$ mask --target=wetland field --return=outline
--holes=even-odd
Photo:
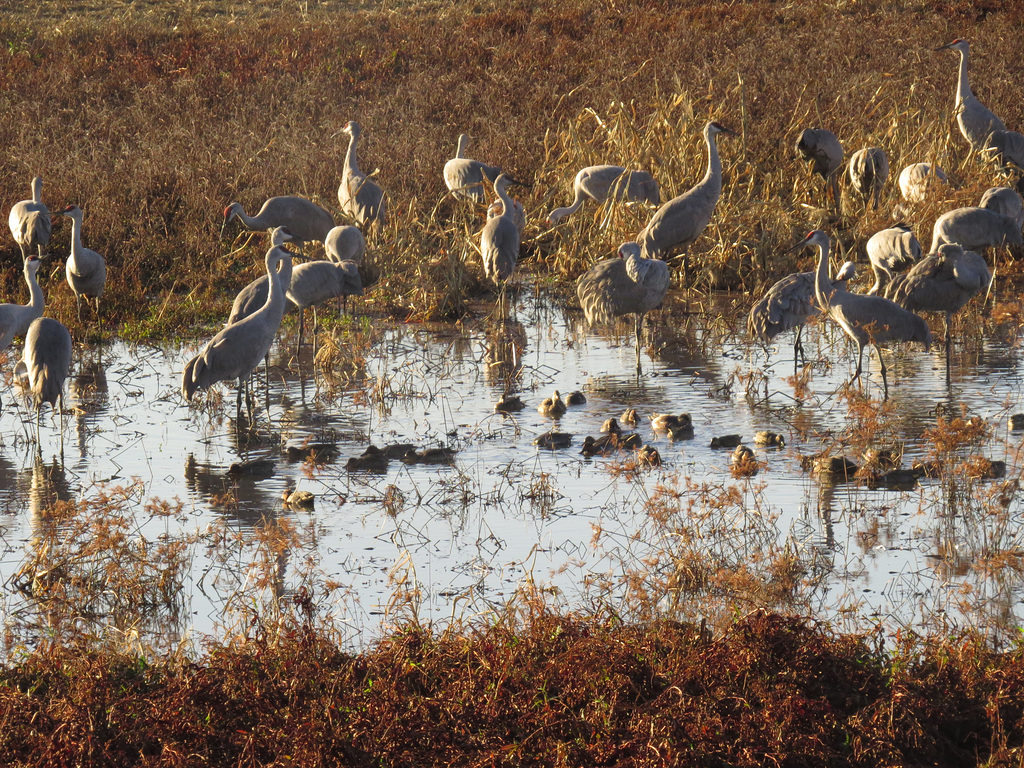
[[[864,244],[876,230],[906,222],[927,248],[935,218],[1021,176],[971,151],[955,123],[956,53],[934,49],[959,37],[970,39],[973,92],[1013,129],[1024,128],[1021,2],[633,2],[618,3],[43,3],[5,6],[0,18],[0,195],[9,209],[41,174],[50,211],[81,205],[86,245],[106,256],[108,275],[99,315],[77,306],[63,275],[72,228],[57,221],[39,273],[48,315],[66,323],[75,342],[62,415],[36,414],[14,376],[21,340],[0,353],[0,621],[0,763],[7,765],[805,765],[1018,765],[1023,757],[1024,428],[1020,246],[985,251],[995,282],[954,317],[948,363],[941,315],[926,314],[936,343],[886,346],[887,398],[874,349],[855,383],[856,349],[832,320],[814,315],[803,330],[804,359],[795,361],[792,331],[764,346],[748,334],[746,312],[780,276],[814,268],[813,253],[790,249],[814,228],[831,235],[834,263],[855,262],[851,291],[864,293],[873,280]],[[272,195],[304,195],[344,222],[336,194],[352,119],[362,124],[359,163],[387,193],[389,221],[367,236],[364,295],[306,314],[307,343],[297,350],[298,314],[286,314],[265,373],[256,372],[252,418],[235,414],[236,382],[219,383],[186,403],[180,372],[224,322],[236,292],[262,273],[268,237],[223,220],[232,200],[254,213]],[[575,172],[600,162],[650,170],[667,200],[696,184],[708,165],[700,129],[713,119],[736,133],[719,137],[723,189],[710,224],[682,258],[669,258],[672,283],[661,308],[647,314],[637,371],[632,318],[588,327],[575,292],[575,278],[637,236],[653,211],[641,205],[590,202],[554,227],[546,215],[569,201]],[[469,155],[501,166],[521,183],[509,189],[527,212],[516,276],[501,292],[484,277],[479,248],[484,212],[447,193],[441,171],[461,132],[471,135]],[[892,171],[874,210],[843,179],[837,202],[793,149],[802,129],[831,128],[847,148],[884,146]],[[628,448],[584,455],[583,440],[632,408],[637,439],[659,458]],[[902,199],[894,178],[907,163],[937,163],[951,180],[917,204]],[[3,302],[27,300],[18,244],[0,240]],[[556,419],[537,409],[556,390],[585,396]],[[651,415],[687,413],[693,429],[655,430]],[[514,393],[526,407],[503,414],[494,403]],[[551,431],[572,435],[562,448],[537,445]],[[736,462],[735,441],[754,453]]]

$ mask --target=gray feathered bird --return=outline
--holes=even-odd
[[[357,158],[357,143],[362,130],[356,121],[349,121],[342,132],[349,135],[350,139],[342,171],[342,178],[338,190],[338,199],[342,212],[363,229],[367,227],[378,230],[386,224],[386,199],[380,186],[367,175],[360,171]]]
[[[655,213],[637,237],[645,257],[663,256],[673,249],[679,248],[683,250],[684,279],[688,279],[688,248],[700,235],[709,224],[722,191],[722,167],[715,138],[721,133],[736,134],[718,122],[710,121],[704,126],[703,135],[708,155],[708,168],[702,180],[691,189],[662,205]]]
[[[9,228],[21,251],[22,259],[26,259],[26,251],[35,247],[40,258],[44,255],[44,249],[48,245],[51,235],[51,218],[48,208],[42,203],[41,194],[43,182],[41,175],[32,179],[32,199],[16,202],[9,214]]]
[[[911,164],[903,168],[898,177],[898,184],[902,197],[910,203],[922,203],[927,199],[929,191],[948,184],[948,177],[942,169],[935,165],[925,162]]]
[[[889,174],[889,166],[886,152],[881,147],[869,147],[858,150],[851,156],[849,164],[849,177],[854,188],[866,199],[871,198],[872,209],[877,209],[880,196]]]
[[[36,275],[41,262],[38,256],[31,253],[25,260],[23,266],[23,273],[30,292],[30,302],[26,305],[8,303],[0,304],[0,350],[4,349],[11,344],[15,336],[25,334],[33,321],[42,315],[44,307],[44,298],[42,290],[37,282]]]
[[[63,394],[64,384],[69,372],[72,352],[72,342],[70,334],[65,326],[53,318],[36,317],[31,323],[26,333],[22,357],[15,369],[15,375],[20,378],[27,378],[36,413],[37,440],[38,442],[40,410],[43,404],[48,403],[58,412],[63,413]]]
[[[830,197],[837,206],[840,198],[838,180],[844,156],[843,148],[836,134],[826,129],[810,128],[801,132],[796,144],[796,151],[807,161],[812,162],[812,172],[820,176],[824,180],[826,187],[826,198]]]
[[[936,252],[939,246],[945,243],[956,243],[968,250],[979,250],[990,247],[1024,244],[1021,227],[1016,219],[988,208],[974,207],[965,207],[949,211],[937,218],[933,226],[933,238],[931,243],[930,252]]]
[[[548,223],[555,226],[564,218],[576,212],[587,199],[601,204],[608,200],[645,203],[654,206],[661,205],[660,191],[656,181],[649,172],[637,170],[628,171],[623,167],[615,165],[596,165],[583,168],[576,174],[573,185],[574,200],[568,206],[554,209],[548,216]]]
[[[505,283],[513,273],[520,252],[520,233],[514,219],[514,206],[512,198],[505,191],[512,181],[506,174],[500,174],[494,182],[494,189],[503,206],[502,214],[487,220],[481,233],[481,253],[485,275],[497,284]]]
[[[660,307],[666,294],[670,279],[668,266],[664,261],[642,257],[640,246],[634,242],[621,244],[617,256],[599,262],[577,279],[577,294],[588,324],[609,323],[616,317],[631,314],[635,315],[635,327],[637,370],[640,371],[640,350],[643,319],[647,312]]]
[[[979,150],[984,148],[989,137],[993,131],[1005,131],[1005,125],[993,112],[986,107],[974,96],[969,83],[968,75],[969,43],[963,39],[957,39],[952,42],[935,49],[936,51],[950,49],[958,51],[960,55],[957,86],[955,100],[955,114],[961,133],[969,142],[973,148]]]
[[[927,325],[923,319],[892,301],[882,297],[851,293],[828,280],[828,260],[830,240],[827,234],[819,230],[814,230],[800,243],[794,247],[816,246],[819,252],[815,278],[815,293],[818,304],[844,331],[858,346],[858,364],[851,383],[861,376],[864,345],[869,344],[875,346],[890,341],[920,341],[929,349],[932,338]],[[879,353],[879,359],[884,391],[887,398],[888,388],[884,361]]]
[[[804,355],[801,338],[803,325],[811,315],[820,311],[815,298],[815,272],[803,272],[789,275],[776,282],[750,310],[747,320],[748,333],[767,345],[776,336],[795,327],[797,332],[794,344],[794,363]],[[847,281],[853,278],[855,269],[853,262],[847,261],[841,266],[832,286],[845,288]]]
[[[236,217],[250,230],[268,230],[285,226],[290,232],[292,237],[291,241],[299,251],[303,250],[305,243],[313,241],[324,242],[328,234],[335,225],[333,218],[329,212],[307,199],[299,196],[290,195],[273,197],[266,200],[256,216],[248,216],[239,202],[232,202],[224,211],[224,227]]]
[[[950,354],[950,320],[971,298],[988,289],[992,276],[983,258],[972,251],[965,251],[960,245],[947,243],[942,245],[894,282],[888,294],[893,301],[910,311],[931,311],[944,313],[947,374]]]
[[[500,167],[488,165],[482,162],[466,158],[465,153],[470,137],[466,134],[459,134],[455,157],[446,162],[443,169],[443,174],[446,185],[455,197],[471,200],[475,203],[483,204],[486,200],[486,192],[483,183],[485,179],[492,184],[503,171]]]
[[[238,380],[236,399],[236,415],[240,420],[242,391],[250,375],[267,354],[279,329],[285,308],[285,293],[278,270],[278,263],[292,256],[281,246],[275,246],[267,251],[265,262],[269,283],[267,299],[263,306],[247,317],[227,326],[215,335],[199,353],[186,364],[182,377],[182,394],[187,401],[191,400],[196,391],[208,388],[217,382],[234,379]]]
[[[104,291],[107,272],[106,264],[102,255],[95,251],[84,247],[82,243],[83,219],[83,212],[78,205],[70,205],[58,213],[72,220],[72,234],[70,254],[65,265],[66,281],[75,294],[78,317],[81,321],[81,298],[94,299],[96,316],[99,317],[99,300]]]
[[[301,264],[293,269],[290,284],[286,291],[286,296],[289,302],[298,308],[300,315],[300,324],[296,350],[296,355],[301,347],[304,330],[304,310],[308,307],[314,307],[314,334],[317,323],[316,307],[327,300],[339,299],[339,309],[341,298],[350,295],[363,295],[363,287],[357,264],[351,261],[337,263],[329,261],[314,261]]]
[[[866,245],[867,254],[875,276],[875,282],[866,293],[873,295],[886,295],[885,287],[893,279],[894,274],[908,270],[921,259],[922,250],[919,242],[908,225],[899,224],[877,232],[870,237]]]

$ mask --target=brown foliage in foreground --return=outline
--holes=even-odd
[[[279,193],[308,195],[340,217],[335,199],[346,142],[340,131],[349,118],[362,122],[361,166],[377,174],[390,198],[393,223],[371,254],[383,276],[374,293],[381,311],[424,317],[452,317],[465,310],[465,292],[480,289],[475,247],[481,222],[445,200],[440,170],[461,131],[472,135],[470,155],[500,164],[533,187],[517,189],[529,213],[527,256],[571,278],[640,228],[644,214],[613,217],[607,228],[582,211],[564,243],[545,233],[545,212],[566,202],[574,173],[585,164],[612,162],[651,169],[667,198],[687,188],[704,172],[700,127],[707,118],[720,119],[742,133],[722,146],[727,182],[716,220],[693,249],[707,286],[751,289],[794,267],[777,261],[783,246],[812,226],[829,225],[852,248],[887,221],[850,198],[845,217],[821,221],[819,186],[791,150],[798,130],[816,124],[836,130],[850,152],[871,143],[886,146],[893,171],[882,206],[895,205],[894,177],[907,162],[936,159],[962,186],[939,206],[924,207],[909,217],[924,236],[938,212],[974,201],[997,178],[968,156],[951,120],[957,57],[933,48],[958,36],[971,38],[973,90],[1013,128],[1024,127],[1021,105],[1020,2],[667,3],[648,0],[602,3],[412,4],[374,9],[333,2],[272,8],[206,3],[154,2],[115,14],[43,1],[4,14],[0,21],[0,200],[5,209],[27,195],[30,177],[41,172],[51,209],[78,202],[85,211],[85,243],[106,255],[111,266],[104,316],[109,320],[176,334],[200,313],[217,318],[234,292],[261,270],[263,248],[219,238],[222,209],[236,199],[253,214],[263,200]],[[61,283],[57,263],[47,292],[52,314],[75,326],[70,293]],[[5,238],[0,249],[11,300],[21,300],[15,245]],[[58,260],[66,253],[70,229],[59,224],[52,249]]]
[[[930,643],[908,641],[887,655],[874,636],[844,636],[802,620],[754,612],[717,637],[690,625],[668,623],[626,628],[540,613],[520,632],[497,626],[465,636],[437,636],[413,626],[355,657],[342,652],[307,625],[273,644],[259,638],[215,648],[199,663],[147,663],[143,658],[71,647],[53,648],[0,671],[0,762],[6,765],[99,766],[293,765],[298,766],[528,765],[607,766],[917,765],[948,766],[1018,764],[1022,756],[1024,656],[1018,651],[998,655],[969,638]]]

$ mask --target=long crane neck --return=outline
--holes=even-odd
[[[823,312],[828,312],[830,301],[836,289],[829,279],[829,245],[827,242],[823,244],[817,243],[819,253],[818,258],[817,269],[815,275],[815,294],[819,305]]]
[[[265,261],[268,277],[268,291],[266,301],[259,311],[263,315],[283,316],[284,302],[284,281],[279,268],[288,270],[288,281],[290,285],[291,260],[289,255],[275,248],[268,253]],[[282,261],[287,262],[287,266],[281,265]]]
[[[503,209],[502,216],[510,218],[513,216],[513,201],[506,191],[504,184],[499,184],[495,186],[496,193],[503,205]]]
[[[721,193],[722,185],[722,167],[715,135],[709,131],[705,131],[705,139],[707,148],[708,166],[705,176],[698,185],[701,189],[705,189],[717,200]]]
[[[958,73],[957,98],[958,104],[962,104],[965,100],[973,95],[969,84],[968,73],[968,61],[969,55],[967,50],[960,50],[960,61]]]
[[[345,161],[345,166],[349,173],[354,174],[359,174],[360,172],[357,161],[356,148],[358,133],[352,132],[346,154]]]
[[[81,215],[71,215],[72,224],[72,233],[70,259],[73,265],[73,269],[76,269],[79,261],[83,255],[82,232],[83,227]]]
[[[575,193],[574,199],[570,205],[566,207],[561,207],[554,210],[549,214],[549,218],[554,224],[567,216],[576,212],[582,205],[586,197],[580,186],[576,185],[574,189]]]
[[[24,276],[30,292],[30,300],[27,306],[38,311],[41,315],[44,304],[44,298],[42,290],[37,281],[35,272],[31,271],[27,261],[24,270]]]

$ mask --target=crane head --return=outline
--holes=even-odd
[[[81,214],[81,210],[79,206],[71,204],[67,206],[62,210],[57,212],[58,214],[70,217],[74,217]]]
[[[963,53],[967,53],[969,49],[969,45],[968,41],[962,38],[958,38],[947,44],[941,46],[935,49],[936,51],[949,49],[953,49]]]
[[[707,125],[705,130],[711,136],[723,133],[731,135],[737,135],[736,132],[716,121],[710,121]]]
[[[353,120],[348,122],[342,132],[350,136],[355,137],[359,136],[361,129],[359,123]]]
[[[824,245],[828,245],[829,240],[827,234],[820,230],[811,230],[804,239],[788,250],[784,253],[789,253],[807,246]]]

